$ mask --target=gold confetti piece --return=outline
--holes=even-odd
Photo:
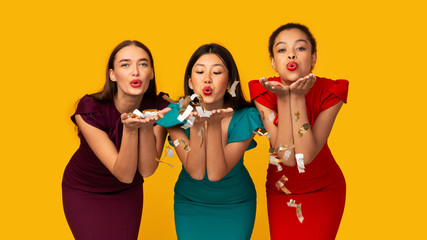
[[[285,186],[285,182],[289,180],[288,179],[284,174],[276,183],[276,186],[278,190],[281,190],[287,194],[292,194]]]
[[[231,86],[230,89],[228,89],[229,94],[233,97],[236,97],[236,93],[235,93],[237,85],[237,84],[240,82],[235,80]]]
[[[296,123],[300,118],[301,116],[299,112],[299,111],[296,113],[294,113],[294,118]]]
[[[254,131],[253,132],[253,133],[259,136],[265,136],[269,134],[265,129],[258,128]]]
[[[191,149],[191,147],[187,145],[183,139],[178,139],[173,142],[175,147],[179,146],[180,145],[182,146],[185,151],[189,152]]]
[[[161,163],[163,163],[171,167],[173,167],[173,165],[166,162],[159,160],[161,159],[155,158],[155,160]]]
[[[179,112],[179,114],[183,114],[186,110],[190,104],[191,100],[189,96],[186,96],[183,101],[183,103]],[[181,103],[181,100],[180,101]]]
[[[178,103],[178,101],[176,101],[170,98],[168,95],[164,94],[162,97],[163,99],[171,103]]]
[[[296,153],[298,154],[295,154],[297,165],[299,173],[304,173],[305,171],[304,158],[304,154],[300,153]]]
[[[304,123],[303,125],[298,131],[299,136],[301,137],[310,129],[310,125],[308,123]]]
[[[287,204],[289,207],[295,207],[296,209],[296,213],[297,217],[301,224],[303,222],[304,218],[302,215],[302,211],[301,206],[303,204],[297,204],[296,205],[295,200],[291,199],[290,200]]]
[[[191,147],[185,143],[186,142],[182,139],[178,139],[179,142],[182,147],[183,147],[185,151],[189,152],[191,149]]]

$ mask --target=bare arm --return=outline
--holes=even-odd
[[[137,167],[137,154],[138,132],[137,128],[129,128],[124,126],[121,147],[119,153],[114,144],[105,132],[97,128],[92,126],[84,121],[79,114],[75,115],[76,122],[79,128],[92,150],[98,158],[115,177],[120,181],[124,183],[132,183]]]
[[[168,128],[169,135],[173,141],[180,139],[182,139],[186,144],[190,146],[191,150],[189,151],[184,150],[184,146],[181,144],[175,147],[177,154],[183,165],[183,166],[192,178],[198,180],[202,180],[204,177],[206,169],[206,163],[205,159],[206,153],[206,146],[205,142],[202,137],[198,136],[199,131],[203,128],[205,129],[204,125],[205,125],[204,121],[195,121],[194,125],[190,129],[190,139],[188,139],[183,129],[179,126]]]
[[[207,122],[208,123],[208,127],[206,135],[206,160],[208,177],[210,181],[219,181],[233,168],[242,157],[245,151],[249,145],[253,137],[241,142],[235,142],[227,144],[227,136],[228,128],[231,118],[232,108],[227,109],[213,110],[211,116]],[[228,118],[224,117],[228,116]]]
[[[140,173],[143,177],[147,177],[152,175],[158,167],[158,161],[156,161],[156,158],[160,158],[161,152],[163,148],[164,142],[166,135],[166,129],[158,125],[153,127],[154,122],[158,120],[159,118],[163,118],[164,114],[170,110],[170,108],[166,108],[159,112],[159,116],[153,117],[151,125],[142,125],[139,129],[138,154],[138,169]]]
[[[308,128],[309,125],[306,107],[305,96],[314,84],[315,80],[315,75],[309,75],[298,80],[291,85],[291,112],[295,113],[300,112],[300,119],[294,123],[292,128],[295,144],[295,153],[302,153],[304,157],[304,164],[308,164],[312,162],[326,142],[331,131],[336,117],[344,101],[339,101],[337,104],[320,113],[312,127]],[[306,123],[307,128],[303,128]]]

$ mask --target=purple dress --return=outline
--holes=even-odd
[[[144,180],[137,170],[133,182],[129,184],[122,183],[111,173],[95,155],[81,133],[78,134],[82,143],[71,159],[65,169],[62,183],[63,205],[66,218],[75,239],[108,240],[118,239],[123,240],[133,240],[137,239],[141,219],[143,198],[142,184]],[[121,114],[116,108],[113,102],[101,103],[86,94],[80,101],[75,113],[70,119],[75,123],[75,114],[79,114],[85,122],[107,133],[119,152],[122,137],[123,125],[120,118]],[[164,93],[160,93],[155,99],[143,99],[139,110],[150,109],[163,109],[170,103],[161,98]]]

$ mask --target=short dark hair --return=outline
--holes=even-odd
[[[184,78],[184,90],[186,96],[194,94],[194,92],[189,86],[188,80],[191,76],[193,67],[199,58],[205,54],[211,53],[217,55],[222,61],[225,65],[229,73],[228,78],[228,85],[232,85],[234,81],[239,81],[239,83],[236,87],[235,94],[236,92],[236,97],[232,97],[228,92],[225,93],[224,98],[224,108],[230,107],[236,110],[251,106],[251,103],[246,100],[242,91],[240,79],[238,70],[235,62],[230,52],[224,47],[218,44],[212,43],[200,46],[193,54],[190,59],[187,65]]]
[[[286,24],[281,26],[274,31],[271,35],[269,39],[268,49],[270,54],[270,57],[274,57],[273,46],[276,38],[282,31],[295,28],[300,30],[306,34],[312,46],[312,50],[311,52],[312,54],[317,53],[317,46],[316,41],[314,37],[310,31],[307,26],[297,23],[288,23]]]
[[[99,101],[104,102],[108,102],[113,101],[114,97],[117,93],[117,83],[112,81],[110,78],[110,69],[114,69],[114,61],[117,53],[123,48],[129,46],[135,46],[140,48],[147,52],[153,72],[153,78],[150,82],[147,90],[144,94],[144,99],[151,98],[156,98],[157,94],[155,79],[154,66],[154,61],[151,53],[147,46],[140,42],[135,40],[125,40],[116,46],[111,53],[108,62],[106,72],[106,79],[104,87],[102,91],[89,95]]]

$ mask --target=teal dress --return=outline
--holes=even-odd
[[[178,240],[220,240],[246,240],[250,239],[255,220],[256,208],[256,190],[250,175],[244,165],[242,157],[239,161],[221,180],[213,182],[209,180],[206,172],[203,180],[194,180],[183,167],[175,186],[174,206],[175,214],[175,223]],[[228,130],[228,143],[244,141],[251,137],[255,129],[263,127],[259,114],[256,108],[251,107],[235,111],[230,122]],[[185,124],[177,120],[179,108],[177,104],[171,104],[167,106],[173,109],[166,114],[164,118],[157,121],[157,124],[166,127]],[[257,144],[253,139],[247,150],[254,148]],[[188,138],[191,132],[187,128],[185,131]]]

